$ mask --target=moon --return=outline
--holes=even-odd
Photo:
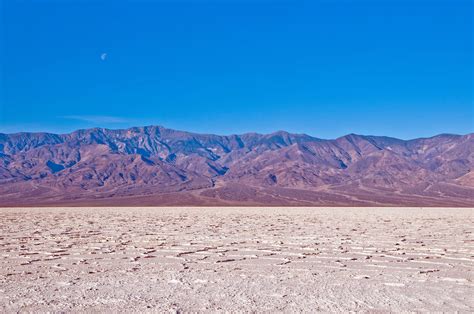
[[[103,53],[100,55],[100,58],[103,62],[107,57],[107,53]]]

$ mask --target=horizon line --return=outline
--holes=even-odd
[[[153,127],[157,128],[161,128],[174,131],[199,135],[208,135],[224,137],[249,135],[251,134],[265,136],[280,133],[284,133],[294,135],[308,136],[318,140],[334,140],[352,135],[367,137],[383,137],[407,141],[432,138],[440,136],[458,136],[460,137],[474,134],[474,131],[465,134],[449,133],[440,133],[430,136],[424,136],[405,139],[398,138],[393,136],[381,135],[365,134],[349,133],[333,138],[321,138],[305,133],[291,132],[280,129],[269,133],[250,132],[226,134],[196,132],[170,128],[157,124],[134,126],[123,128],[92,127],[88,128],[81,128],[68,132],[58,132],[58,133],[46,131],[23,131],[8,133],[4,132],[0,132],[0,135],[6,135],[8,136],[20,134],[39,134],[62,135],[68,135],[77,132],[98,129],[112,131],[124,131],[137,128],[149,128]]]

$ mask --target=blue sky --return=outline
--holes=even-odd
[[[406,138],[429,136],[440,133],[474,133],[473,66],[473,5],[471,0],[314,0],[310,1],[230,0],[124,1],[92,0],[2,0],[0,24],[0,132],[35,131],[68,132],[75,129],[98,126],[112,128],[156,124],[172,128],[206,133],[227,134],[253,131],[267,133],[281,129],[325,138],[333,138],[349,133],[384,135]]]

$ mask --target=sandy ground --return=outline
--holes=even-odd
[[[318,208],[49,208],[12,209],[2,208],[0,212],[0,312],[33,311],[100,312],[111,311],[165,311],[180,312],[229,311],[284,312],[343,311],[474,311],[474,209]]]

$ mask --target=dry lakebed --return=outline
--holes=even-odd
[[[256,208],[197,207],[167,208],[154,207],[89,208],[0,208],[0,312],[239,312],[252,312],[441,311],[474,312],[474,210],[469,208]]]

